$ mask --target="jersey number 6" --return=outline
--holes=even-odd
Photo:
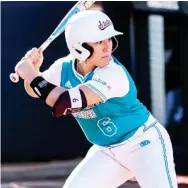
[[[110,137],[116,134],[117,130],[117,128],[113,122],[112,122],[110,118],[106,117],[101,119],[97,122],[97,125],[100,129],[104,135]]]

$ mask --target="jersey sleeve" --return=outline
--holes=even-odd
[[[48,81],[49,82],[57,86],[60,86],[61,80],[61,75],[63,64],[63,58],[56,60],[46,71],[42,72],[42,77]]]
[[[102,98],[104,102],[108,100],[109,99],[117,97],[122,97],[126,95],[129,91],[129,81],[125,71],[124,70],[121,66],[113,66],[111,67],[101,68],[95,72],[93,77],[92,80],[87,81],[84,85],[85,85],[91,89],[95,92]]]

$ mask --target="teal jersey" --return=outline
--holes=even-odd
[[[123,141],[127,139],[133,135],[139,127],[143,125],[147,120],[150,114],[146,107],[137,99],[137,90],[135,84],[130,75],[126,69],[116,58],[112,56],[110,62],[106,67],[102,68],[97,68],[92,72],[89,73],[85,76],[78,74],[75,69],[75,60],[70,55],[65,58],[60,59],[46,71],[43,74],[44,78],[56,85],[69,89],[77,87],[81,85],[85,85],[91,89],[99,95],[103,100],[103,102],[97,104],[86,108],[79,112],[73,114],[73,115],[79,124],[85,135],[90,142],[102,146],[106,146],[118,143]]]

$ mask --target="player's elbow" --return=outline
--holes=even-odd
[[[63,93],[62,93],[57,100],[53,106],[53,116],[55,117],[59,117],[65,115],[70,114],[71,113],[71,109],[70,106],[71,108],[70,97],[68,91],[67,91]],[[70,113],[69,112],[70,110]]]
[[[75,90],[75,88],[68,91],[63,92],[59,97],[53,106],[53,113],[54,117],[59,117],[63,115],[66,115],[78,112],[87,107],[87,101],[84,92],[76,88]]]

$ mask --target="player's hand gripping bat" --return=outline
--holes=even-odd
[[[40,49],[41,47],[43,52],[48,46],[49,46],[51,42],[55,39],[63,32],[64,32],[66,24],[70,17],[77,13],[81,11],[83,11],[90,8],[94,3],[96,1],[80,1],[76,3],[72,8],[66,15],[59,24],[53,32],[49,37],[40,47]],[[19,75],[16,73],[11,73],[10,76],[11,81],[15,83],[17,83],[19,80]]]

